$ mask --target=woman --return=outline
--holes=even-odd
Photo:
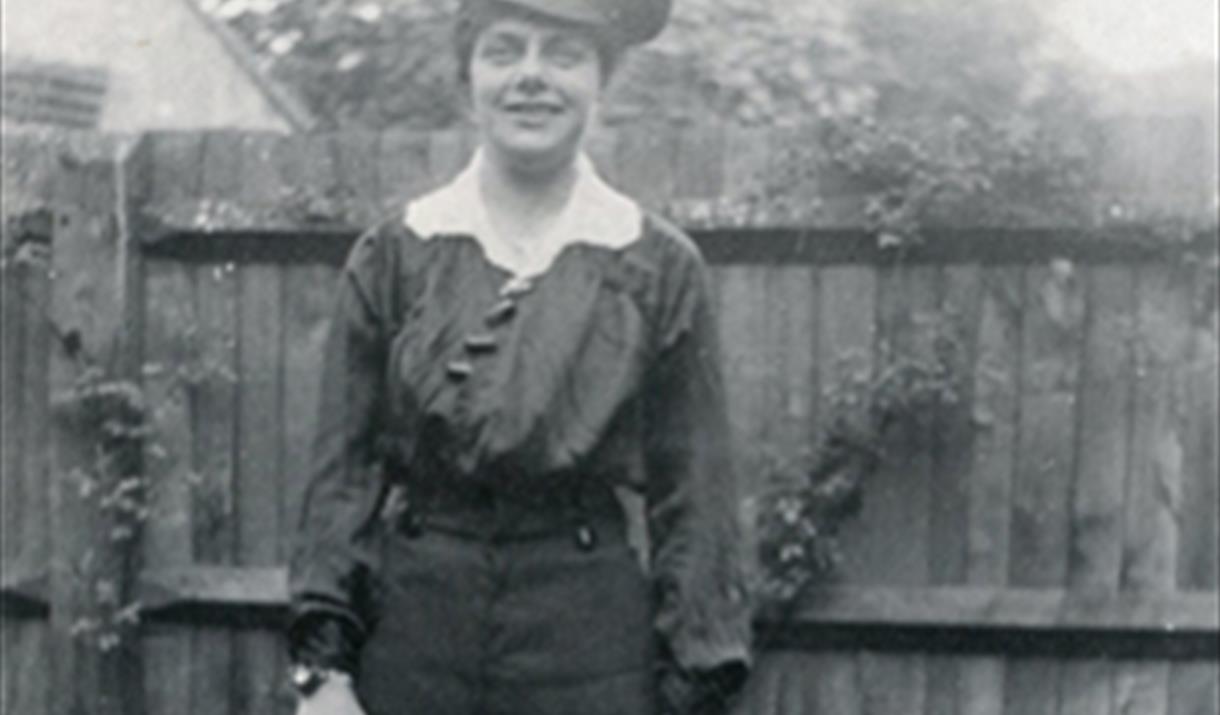
[[[419,200],[357,241],[343,272],[325,360],[314,469],[291,571],[293,618],[290,630],[301,715],[620,714],[709,711],[740,685],[749,657],[749,608],[744,591],[711,304],[704,266],[687,238],[602,182],[580,150],[582,137],[623,48],[656,36],[668,16],[668,0],[466,0],[459,11],[455,45],[481,143],[474,159],[452,183]],[[617,490],[632,489],[644,497],[650,546],[647,559],[629,549]]]

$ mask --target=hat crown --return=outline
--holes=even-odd
[[[672,7],[672,0],[493,0],[525,8],[536,13],[574,22],[596,26],[610,30],[625,44],[637,44],[649,41],[661,32],[668,20]]]

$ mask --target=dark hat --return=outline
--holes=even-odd
[[[672,7],[672,0],[495,0],[493,1],[521,7],[536,13],[609,30],[622,44],[637,44],[649,41],[660,33],[667,21]],[[493,0],[473,0],[485,3]],[[471,5],[471,0],[462,3]]]

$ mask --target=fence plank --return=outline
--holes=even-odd
[[[193,276],[199,329],[202,378],[195,389],[192,407],[195,464],[198,477],[193,500],[193,543],[196,562],[202,564],[230,564],[235,551],[234,443],[236,435],[236,272],[233,265],[205,264],[195,267]],[[193,669],[190,711],[195,715],[228,713],[232,692],[233,637],[229,626],[198,629],[193,636]]]
[[[809,654],[802,670],[806,686],[812,690],[810,700],[815,706],[808,711],[809,715],[860,715],[862,711],[862,702],[861,685],[858,681],[855,660],[849,653],[831,652]]]
[[[1072,477],[1076,391],[1079,374],[1080,336],[1084,313],[1081,285],[1070,264],[1055,264],[1049,267],[1030,267],[1025,274],[1025,309],[1023,326],[1018,470],[1012,493],[1012,540],[1010,546],[1010,584],[1015,586],[1058,587],[1066,583],[1068,531],[1068,504]],[[1063,664],[1047,658],[1018,658],[1009,662],[1006,687],[1006,709],[1016,714],[1048,712],[1056,708]]]
[[[1168,711],[1168,690],[1170,667],[1169,661],[1136,661],[1119,661],[1115,666],[1114,712],[1124,715],[1165,715]]]
[[[281,354],[282,306],[281,272],[278,267],[269,265],[246,265],[239,269],[238,280],[240,300],[238,347],[239,364],[237,482],[237,564],[252,566],[272,566],[278,563],[280,500],[282,493],[280,455]],[[245,629],[234,636],[234,711],[241,713],[269,713],[275,710],[276,685],[282,681],[281,649],[274,635],[262,631]]]
[[[302,499],[309,475],[310,449],[314,439],[322,351],[326,335],[335,281],[335,270],[326,266],[301,265],[284,268],[283,283],[285,287],[283,346],[281,352],[283,356],[282,448],[283,470],[285,476],[281,518],[281,560],[287,558],[295,527],[299,519]]]
[[[1138,323],[1133,427],[1124,526],[1122,587],[1163,593],[1175,589],[1179,510],[1181,506],[1183,437],[1177,415],[1183,401],[1180,368],[1188,343],[1189,292],[1183,289],[1182,273],[1173,267],[1160,265],[1140,268],[1137,280]],[[1168,711],[1169,664],[1136,662],[1119,667],[1116,677],[1117,704],[1126,712],[1160,715]]]
[[[91,495],[84,494],[80,475],[95,473],[98,459],[95,437],[71,406],[52,419],[53,434],[48,476],[50,532],[53,536],[50,580],[51,712],[60,715],[84,711],[105,715],[140,711],[140,659],[130,639],[121,639],[115,648],[102,648],[102,630],[77,631],[81,623],[98,622],[129,597],[130,540],[114,539],[98,497],[116,487],[119,476],[107,472]],[[91,366],[112,368],[106,378],[128,379],[137,321],[127,281],[134,276],[125,237],[117,233],[115,167],[102,147],[84,138],[66,150],[67,161],[57,181],[56,204],[58,208],[52,245],[51,316],[56,325],[78,337],[78,357],[57,349],[49,352],[51,395],[69,395],[84,370]]]
[[[1171,677],[1169,715],[1214,715],[1220,711],[1220,664],[1213,662],[1174,662]]]
[[[958,715],[961,667],[964,663],[963,658],[943,655],[928,655],[926,659],[926,691],[923,714],[928,715]]]
[[[819,270],[820,293],[817,343],[818,351],[819,418],[824,424],[827,419],[828,404],[856,374],[869,375],[873,368],[874,317],[876,308],[876,274],[872,270],[857,266],[834,266]],[[868,581],[870,570],[867,553],[858,543],[872,527],[861,517],[850,521],[845,525],[842,534],[844,549],[841,571],[844,581],[852,583],[864,583]]]
[[[930,482],[929,545],[929,580],[935,584],[957,584],[966,582],[969,515],[969,495],[974,476],[972,472],[974,456],[973,382],[982,288],[980,267],[975,265],[945,267],[939,299],[940,315],[934,328],[945,334],[932,338],[947,344],[943,346],[932,345],[932,350],[949,352],[947,359],[952,370],[953,402],[937,412],[933,425]]]
[[[816,436],[815,426],[819,392],[817,363],[818,347],[818,276],[814,270],[804,267],[769,268],[766,307],[761,310],[770,312],[774,318],[776,350],[773,355],[774,372],[771,379],[774,384],[772,409],[775,415],[772,431],[774,443],[779,454],[797,458],[814,447]]]
[[[1093,267],[1088,274],[1088,316],[1085,339],[1085,354],[1080,385],[1080,430],[1077,472],[1072,505],[1072,535],[1069,583],[1072,587],[1116,589],[1119,585],[1124,497],[1130,425],[1130,387],[1133,376],[1129,343],[1134,317],[1134,275],[1128,267]]]
[[[3,550],[6,576],[29,577],[48,562],[48,535],[44,526],[50,518],[47,485],[47,443],[48,333],[45,314],[50,290],[45,265],[8,263],[4,266],[3,383],[3,473]],[[42,619],[10,618],[6,616],[0,624],[3,688],[0,695],[11,712],[47,712],[49,681],[44,665],[48,658],[47,623]]]
[[[1121,555],[1124,491],[1127,472],[1127,454],[1130,425],[1130,387],[1133,377],[1129,339],[1134,318],[1134,274],[1126,267],[1095,266],[1086,275],[1087,311],[1079,403],[1077,466],[1072,498],[1068,583],[1071,588],[1115,590],[1119,586]],[[1084,715],[1110,715],[1114,669],[1106,662],[1070,660],[1064,664],[1060,711]]]
[[[926,672],[923,655],[894,655],[878,652],[865,651],[856,656],[860,682],[867,684],[862,690],[861,715],[906,715],[925,712]]]
[[[1012,585],[1052,587],[1066,583],[1068,531],[1068,498],[1072,475],[1076,390],[1079,371],[1080,337],[1083,320],[1083,302],[1080,282],[1070,266],[1033,267],[1026,271],[1026,283],[1022,354],[1021,413],[1018,472],[1014,485],[1010,564]]]
[[[965,577],[969,584],[1002,587],[1008,582],[1012,481],[1015,469],[1018,428],[1017,410],[1019,382],[1023,287],[1019,268],[986,268],[982,276],[982,293],[980,298],[977,354],[974,358],[972,420],[976,428],[974,440],[973,473],[968,494],[965,565]],[[998,714],[1003,713],[1007,661],[1000,657],[978,657],[963,666],[959,699],[961,713]]]
[[[144,386],[155,419],[156,449],[163,455],[149,454],[146,464],[155,485],[151,494],[151,517],[145,529],[142,553],[145,569],[175,568],[193,562],[192,527],[193,442],[191,419],[191,394],[198,356],[198,332],[191,276],[186,267],[174,261],[149,261],[146,271],[144,337],[145,363]],[[190,627],[174,625],[152,627],[143,634],[142,643],[145,662],[145,692],[149,715],[177,715],[185,710],[185,700],[191,689],[192,660]]]
[[[771,316],[768,311],[758,312],[753,306],[766,305],[768,275],[765,269],[757,267],[713,268],[713,275],[717,293],[721,355],[726,385],[726,396],[734,443],[742,447],[738,456],[739,472],[745,474],[759,474],[767,456],[770,421],[768,415],[771,367],[768,339]],[[755,492],[760,485],[752,484],[743,491]]]
[[[1220,562],[1220,446],[1216,431],[1220,421],[1220,328],[1217,321],[1217,278],[1214,266],[1198,268],[1194,273],[1191,335],[1185,360],[1182,366],[1185,401],[1182,408],[1183,456],[1180,541],[1177,557],[1177,584],[1180,589],[1217,591]]]
[[[927,584],[929,563],[928,544],[929,483],[931,478],[930,423],[918,422],[901,426],[886,444],[893,450],[870,480],[860,522],[872,526],[866,540],[868,564],[874,579],[889,584],[916,585]],[[895,357],[927,358],[928,348],[923,321],[935,308],[939,268],[896,266],[880,269],[877,287],[877,343],[874,373],[888,369],[887,361]],[[893,655],[864,652],[857,659],[860,681],[871,685],[864,692],[862,713],[869,715],[925,713],[928,683],[927,658],[919,653]]]
[[[871,527],[860,545],[867,553],[870,575],[874,583],[920,585],[928,583],[930,555],[928,538],[930,505],[931,457],[931,423],[918,414],[916,421],[901,423],[886,440],[887,453],[879,470],[870,477],[861,521]],[[892,266],[881,269],[878,282],[877,341],[877,365],[874,369],[878,376],[912,359],[926,360],[929,352],[925,321],[936,309],[935,287],[939,276],[938,268]]]

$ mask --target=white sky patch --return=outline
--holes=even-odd
[[[1217,46],[1217,30],[1220,19],[1217,0],[1059,0],[1050,11],[1050,20],[1065,32],[1084,51],[1112,70],[1125,73],[1138,73],[1207,58],[1220,62],[1220,51]]]

